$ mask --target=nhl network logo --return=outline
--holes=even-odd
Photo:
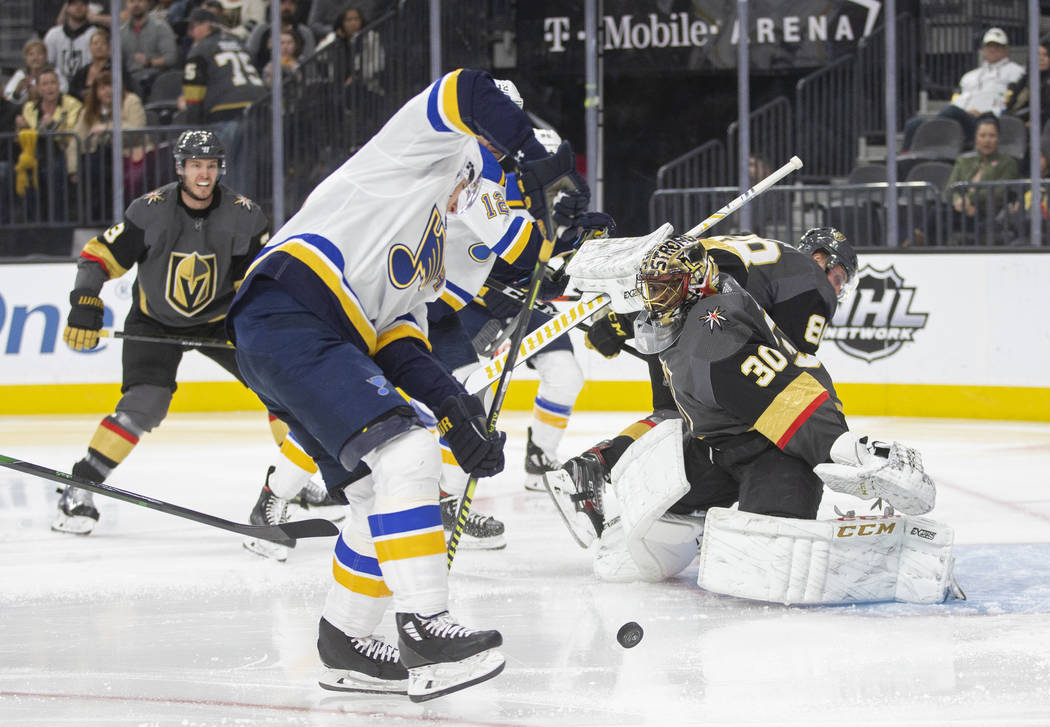
[[[925,327],[928,314],[912,311],[911,304],[916,289],[905,285],[903,278],[892,266],[884,271],[865,266],[860,270],[858,287],[845,306],[839,307],[831,324],[825,331],[824,341],[834,341],[845,354],[871,362],[894,354],[906,343],[914,342],[915,332]]]

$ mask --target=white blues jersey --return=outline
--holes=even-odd
[[[445,289],[439,299],[453,312],[460,310],[476,296],[483,286],[497,257],[512,265],[521,259],[529,259],[543,239],[535,225],[533,217],[526,211],[514,174],[505,174],[496,159],[482,147],[483,169],[478,199],[466,211],[448,216],[448,236]]]
[[[357,335],[370,355],[393,340],[406,337],[426,338],[426,303],[435,300],[444,289],[446,258],[467,253],[457,248],[449,249],[445,211],[458,174],[469,162],[481,171],[482,161],[476,137],[462,118],[457,84],[462,70],[447,74],[404,105],[368,143],[314,189],[299,211],[273,235],[272,242],[254,262],[248,277],[258,274],[289,281],[288,290],[325,319]]]

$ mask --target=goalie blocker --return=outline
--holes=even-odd
[[[896,601],[918,603],[941,603],[951,596],[966,598],[953,580],[953,530],[948,526],[922,517],[876,516],[844,517],[833,520],[804,520],[783,518],[714,507],[708,511],[700,554],[698,585],[711,592],[750,599],[788,604],[839,604]]]

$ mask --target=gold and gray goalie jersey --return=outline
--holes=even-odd
[[[729,276],[719,275],[721,293],[701,299],[686,312],[682,331],[675,344],[658,355],[677,404],[693,435],[702,438],[716,448],[729,436],[740,435],[754,429],[787,453],[814,465],[826,460],[832,443],[847,427],[830,377],[817,358],[799,352],[745,290]]]
[[[128,208],[124,220],[88,242],[82,251],[79,266],[98,264],[108,280],[120,277],[134,265],[138,265],[132,303],[143,313],[164,325],[179,328],[223,319],[233,298],[236,285],[244,276],[249,264],[268,238],[268,221],[257,204],[221,185],[217,189],[213,205],[206,211],[191,211],[179,202],[179,182],[174,182],[138,198]]]

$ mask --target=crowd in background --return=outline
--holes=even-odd
[[[267,0],[124,0],[120,20],[124,176],[127,201],[145,191],[144,165],[150,160],[150,138],[134,129],[160,125],[209,125],[219,134],[231,155],[231,185],[242,185],[246,176],[240,126],[248,107],[266,97],[271,81],[273,35]],[[112,52],[108,3],[68,0],[59,5],[53,25],[26,38],[23,50],[24,64],[2,80],[3,98],[0,102],[0,134],[20,134],[0,143],[0,193],[10,185],[16,196],[0,195],[0,222],[12,221],[12,205],[27,195],[36,199],[24,209],[33,209],[47,222],[68,219],[71,184],[88,183],[89,219],[112,216]],[[381,0],[278,0],[282,28],[276,35],[278,61],[284,81],[295,81],[301,63],[321,48],[340,46],[347,55],[344,85],[358,82],[374,86],[385,59],[376,34],[364,29],[370,13],[381,13],[392,3]]]

